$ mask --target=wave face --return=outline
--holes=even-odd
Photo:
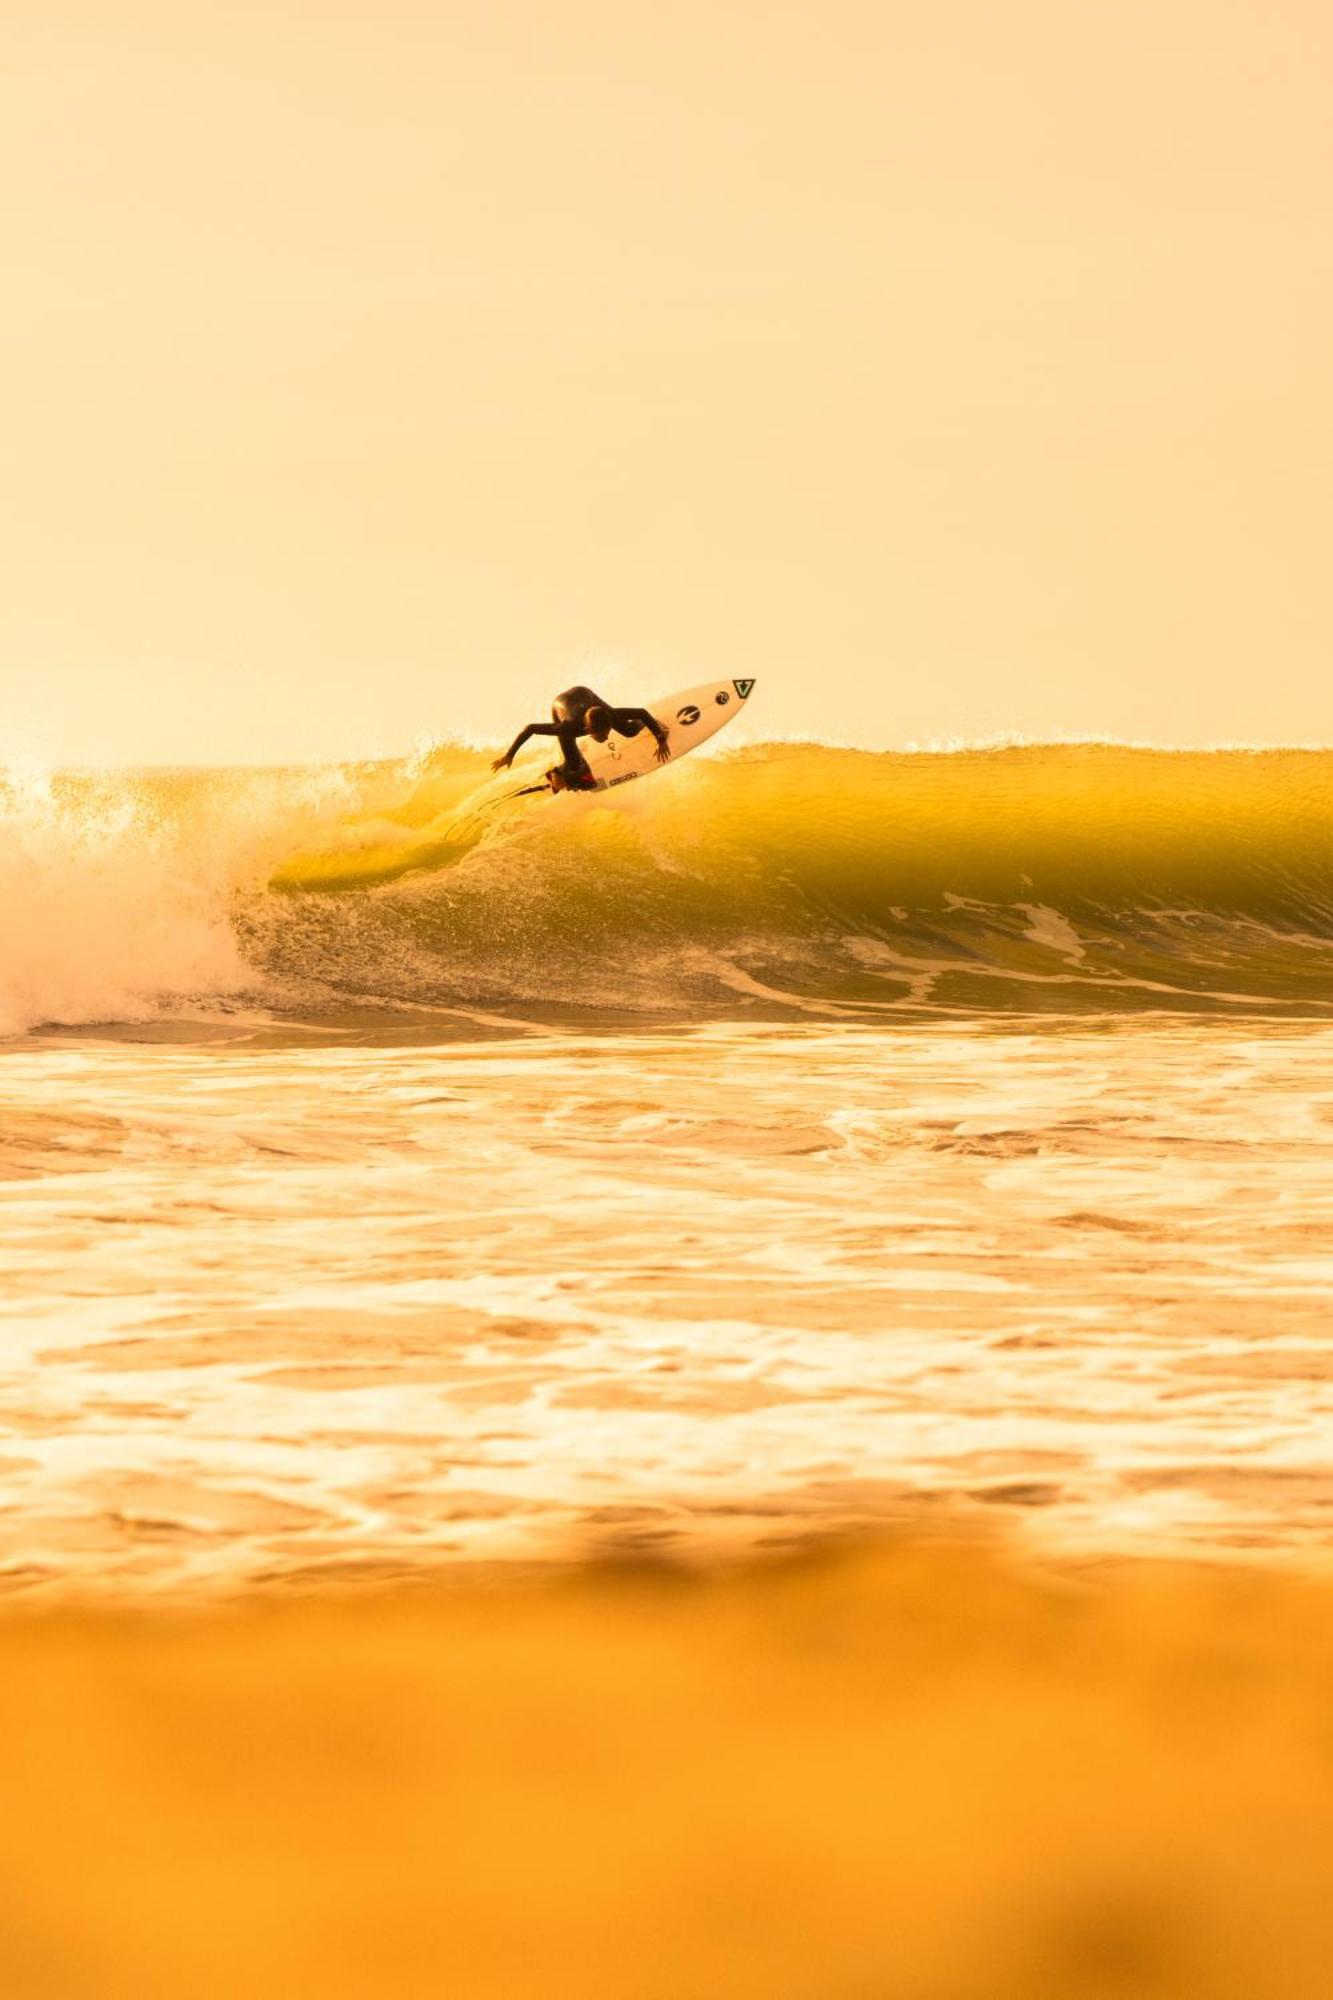
[[[297,772],[202,772],[0,783],[0,1032],[42,1023],[144,1018],[190,1006],[264,1005],[298,1013],[347,1006],[737,1012],[1263,1010],[1320,1014],[1333,1008],[1333,751],[1164,752],[1096,744],[898,754],[772,743],[691,760],[612,799],[561,800],[388,884],[374,878],[385,847],[415,841],[422,855],[487,769],[482,753],[449,745],[409,762]],[[336,856],[337,893],[274,894],[267,883],[299,852]]]

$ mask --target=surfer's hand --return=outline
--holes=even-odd
[[[656,760],[659,764],[663,764],[671,758],[671,752],[668,742],[664,739],[659,742],[656,751]]]
[[[502,754],[493,761],[491,767],[492,771],[495,772],[508,768],[511,760],[507,754]]]

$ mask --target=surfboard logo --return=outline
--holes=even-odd
[[[755,683],[753,678],[746,679],[735,679],[732,684],[738,696],[743,700],[749,696]]]
[[[720,706],[724,706],[728,704],[730,700],[730,695],[724,690],[718,692],[715,697],[716,704]]]
[[[688,704],[677,711],[676,719],[681,725],[689,726],[698,722],[700,718],[700,711],[698,707],[692,704]]]

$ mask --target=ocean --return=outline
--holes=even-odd
[[[563,1566],[589,1558],[697,1561],[792,1552],[860,1531],[998,1537],[1066,1565],[1152,1555],[1283,1564],[1327,1551],[1333,1483],[1325,1449],[1333,1376],[1324,1336],[1333,1241],[1333,753],[1055,745],[905,754],[776,742],[700,758],[608,799],[566,799],[462,845],[448,834],[488,759],[463,745],[369,766],[54,775],[11,770],[0,782],[0,1581],[16,1599],[165,1598]]]

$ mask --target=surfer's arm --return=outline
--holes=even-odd
[[[559,733],[558,726],[554,724],[530,723],[521,730],[505,753],[493,762],[492,769],[497,770],[508,767],[520,748],[532,737],[538,735],[553,736]]]
[[[616,713],[624,720],[647,728],[654,736],[658,746],[657,756],[659,763],[669,759],[671,754],[668,741],[667,731],[652,713],[643,708],[623,709]]]

